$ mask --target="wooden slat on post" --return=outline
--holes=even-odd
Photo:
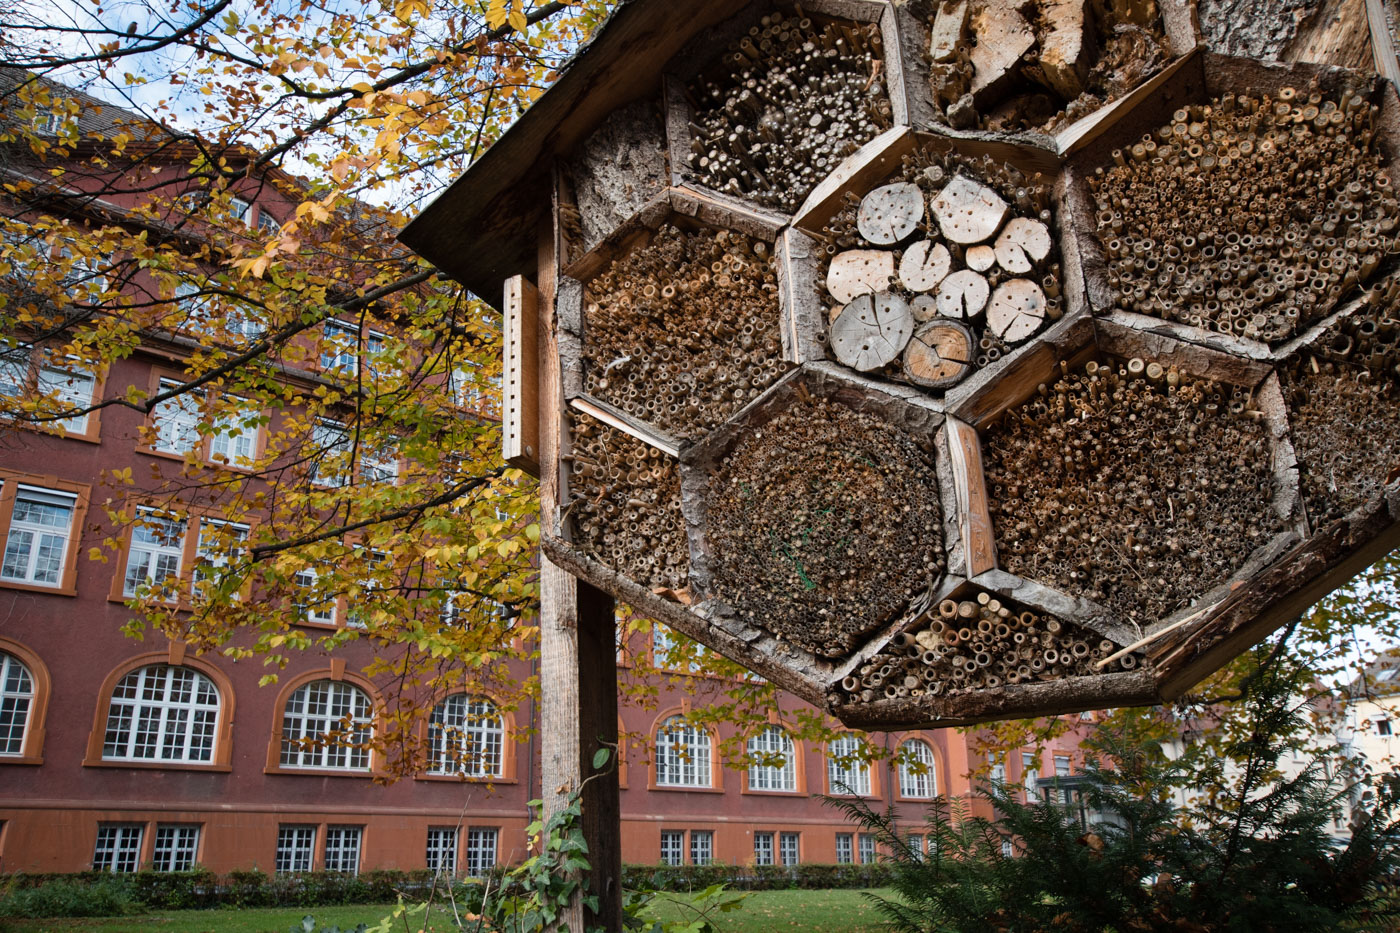
[[[506,280],[503,319],[502,437],[504,461],[537,477],[540,473],[539,339],[538,292],[522,275],[516,275]]]

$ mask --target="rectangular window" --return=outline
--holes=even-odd
[[[1001,854],[1003,857],[1010,858],[1014,856],[1014,847],[1012,841],[1008,838],[1002,840],[1001,845]]]
[[[858,835],[858,848],[859,860],[861,864],[872,864],[876,862],[876,847],[874,835],[862,833]]]
[[[152,410],[152,424],[155,434],[150,446],[155,450],[182,455],[199,447],[201,440],[198,428],[200,417],[198,399],[193,393],[184,392],[159,403]],[[183,384],[180,380],[160,379],[158,385],[158,395],[179,390]]]
[[[906,836],[906,844],[911,852],[918,860],[922,860],[925,853],[924,844],[924,837],[919,834],[911,833]]]
[[[760,866],[774,864],[774,834],[770,832],[754,832],[754,864]]]
[[[329,372],[355,373],[358,365],[359,355],[358,349],[359,337],[359,329],[356,325],[336,320],[327,320],[322,326],[322,345],[320,357],[320,363],[322,370]]]
[[[247,541],[250,529],[247,525],[205,518],[200,521],[197,549],[197,559],[193,574],[191,592],[197,596],[206,582],[218,587],[229,566],[232,552],[239,549],[240,544]],[[236,601],[239,597],[236,590],[229,595]]]
[[[183,547],[187,524],[185,520],[162,515],[153,508],[140,507],[131,531],[131,542],[128,552],[124,579],[123,596],[134,597],[144,587],[162,590],[166,601],[174,599],[176,581],[180,575]]]
[[[399,457],[396,445],[373,450],[366,448],[362,451],[360,459],[360,476],[363,481],[393,485],[397,483],[399,476]]]
[[[1056,778],[1066,778],[1070,776],[1070,756],[1054,755],[1053,760]],[[1069,791],[1061,789],[1058,794],[1060,804],[1069,804]]]
[[[854,862],[853,837],[851,833],[838,833],[836,836],[836,862],[839,864],[849,864]]]
[[[690,834],[690,853],[691,863],[697,865],[709,865],[713,859],[713,832],[692,830]]]
[[[257,453],[256,449],[260,428],[260,412],[241,410],[227,411],[215,417],[209,443],[209,456],[212,460],[236,466],[247,466],[253,463]],[[248,404],[245,400],[230,396],[220,401],[221,406],[239,407]]]
[[[779,845],[780,863],[784,866],[796,866],[799,861],[799,852],[800,834],[793,832],[782,832],[779,837]]]
[[[197,857],[200,832],[200,825],[159,824],[157,828],[153,855],[154,861],[152,866],[155,871],[170,872],[188,871],[194,866]]]
[[[96,378],[93,373],[70,368],[64,369],[52,366],[42,366],[38,374],[37,390],[40,395],[54,397],[63,410],[86,408],[92,404],[96,388]],[[85,434],[88,429],[90,414],[83,413],[52,423],[62,427],[67,434]]]
[[[1027,802],[1036,802],[1040,800],[1040,794],[1038,788],[1038,758],[1035,754],[1022,752],[1022,778]]]
[[[362,827],[354,826],[331,826],[326,829],[324,871],[356,875],[359,869],[362,833]]]
[[[996,784],[1005,783],[1006,777],[1005,758],[998,753],[988,753],[989,777],[992,782]]]
[[[343,424],[319,419],[313,427],[310,440],[311,448],[307,455],[312,463],[311,481],[318,485],[336,487],[344,485],[349,479],[349,456],[351,445],[349,432]]]
[[[364,554],[365,570],[359,581],[360,591],[359,596],[347,601],[346,614],[346,626],[363,629],[368,628],[373,616],[374,604],[376,600],[375,594],[381,585],[377,575],[386,564],[388,557],[387,552],[375,550],[366,550],[356,545],[356,554]]]
[[[100,824],[93,856],[93,871],[134,872],[138,869],[144,827],[138,824]]]
[[[0,578],[11,581],[46,586],[60,586],[68,552],[77,500],[76,495],[19,484],[14,502],[10,528],[6,542]]]
[[[234,197],[230,199],[230,213],[234,219],[240,220],[248,223],[250,216],[251,203],[241,198]]]
[[[294,582],[298,590],[297,605],[303,610],[305,621],[313,624],[334,625],[336,609],[334,600],[326,600],[316,601],[318,582],[318,571],[312,567],[305,567],[295,573]]]
[[[275,860],[275,873],[280,874],[312,871],[317,827],[309,826],[283,825],[279,827]]]
[[[482,877],[496,864],[498,835],[500,831],[496,828],[472,828],[468,830],[465,858],[465,868],[469,877]]]
[[[1377,732],[1378,736],[1388,736],[1392,735],[1392,726],[1390,720],[1386,719],[1376,720]]]
[[[238,337],[250,342],[260,339],[266,331],[266,326],[257,318],[258,310],[252,306],[235,301],[226,306],[225,317],[225,329],[229,337]]]
[[[455,877],[457,857],[457,829],[453,827],[429,827],[427,835],[426,858],[426,868],[438,876]]]
[[[666,865],[674,866],[683,864],[684,856],[684,833],[680,831],[661,831],[661,862]]]

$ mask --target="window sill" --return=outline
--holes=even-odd
[[[754,790],[746,788],[741,791],[741,795],[751,795],[765,797],[780,797],[803,798],[809,796],[806,792],[799,790]]]
[[[514,785],[519,783],[518,779],[503,777],[475,777],[451,774],[418,773],[413,780],[421,781],[459,783],[483,785]]]
[[[76,587],[52,586],[0,579],[0,588],[62,596],[74,597],[78,595]]]
[[[373,779],[377,773],[371,769],[351,770],[347,769],[301,768],[274,765],[264,768],[264,774],[275,775],[348,778],[367,780]]]
[[[147,761],[127,761],[87,758],[82,763],[84,767],[147,770],[199,771],[217,773],[227,773],[232,771],[232,765],[225,763],[202,763]]]
[[[694,786],[664,785],[652,783],[647,786],[649,791],[669,792],[692,793],[722,794],[726,793],[723,788]]]
[[[138,445],[134,450],[138,453],[174,462],[186,463],[186,453],[177,452]]]
[[[14,419],[0,419],[0,423],[23,430],[64,440],[75,440],[98,445],[101,441],[99,430],[91,430],[83,433],[71,432],[62,434],[56,429],[40,424]]]
[[[42,756],[0,756],[0,766],[8,765],[29,766],[38,766],[44,763]]]

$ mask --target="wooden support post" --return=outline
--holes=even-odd
[[[621,929],[621,873],[620,792],[615,760],[610,760],[606,773],[582,785],[593,772],[592,757],[601,747],[617,748],[617,687],[612,598],[541,557],[541,699],[542,793],[546,815],[557,811],[572,792],[584,785],[581,827],[588,845],[590,868],[586,885],[588,893],[598,897],[598,912],[588,911],[577,898],[557,928],[578,933],[595,926],[610,931]]]
[[[606,743],[616,750],[618,737],[616,661],[613,598],[572,576],[540,553],[541,750],[541,797],[546,818],[560,809],[571,793],[583,787],[581,826],[589,852],[590,869],[584,888],[598,899],[596,912],[585,909],[581,890],[553,929],[578,933],[591,928],[621,931],[621,864],[620,793],[616,761],[610,761],[607,773],[583,785],[592,772],[593,754]],[[560,533],[560,457],[565,440],[562,434],[564,407],[559,349],[554,321],[558,276],[558,232],[548,223],[540,233],[538,260],[539,411],[541,524],[552,534]]]

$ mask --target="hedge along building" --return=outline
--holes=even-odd
[[[995,2],[638,3],[624,3],[521,120],[403,233],[402,239],[506,313],[506,456],[542,478],[545,788],[575,788],[600,740],[612,735],[611,598],[622,599],[854,726],[871,728],[946,725],[1174,698],[1397,543],[1396,273],[1384,258],[1395,229],[1395,87],[1371,74],[1311,64],[1265,64],[1209,51],[1186,3],[1048,4],[1035,15]],[[584,801],[599,894],[615,879],[616,790],[598,781]],[[1382,72],[1395,71],[1388,42],[1372,43]]]

